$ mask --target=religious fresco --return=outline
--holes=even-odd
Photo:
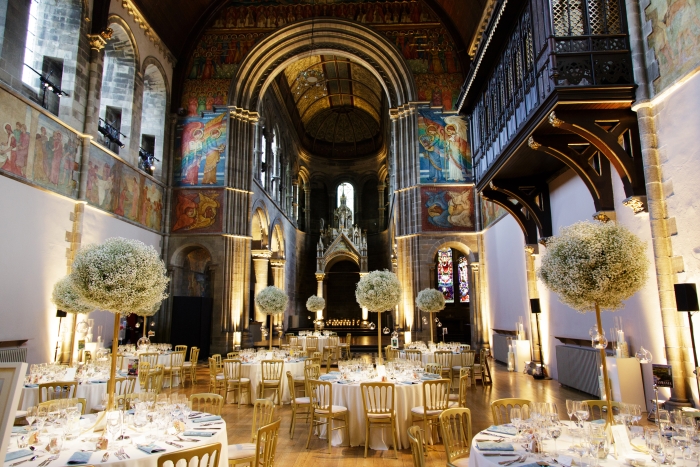
[[[646,17],[651,24],[651,32],[647,35],[648,44],[654,51],[659,70],[659,76],[654,82],[655,93],[659,93],[696,68],[700,62],[700,11],[697,7],[697,3],[686,0],[651,0],[645,8]]]
[[[0,90],[0,124],[3,128],[0,132],[0,172],[8,173],[37,185],[73,199],[77,198],[79,170],[78,164],[80,145],[77,135],[9,94]]]
[[[225,171],[226,161],[225,152],[227,133],[227,112],[199,117],[181,119],[176,126],[176,147],[174,165],[173,181],[175,186],[223,186],[225,181]]]
[[[434,106],[443,106],[445,111],[454,110],[464,80],[454,42],[435,14],[419,0],[386,1],[382,0],[327,0],[322,4],[312,0],[300,0],[292,2],[281,2],[277,0],[233,0],[217,16],[199,41],[187,66],[187,73],[183,88],[182,105],[188,116],[195,116],[204,111],[212,111],[214,106],[227,104],[230,85],[241,63],[256,43],[276,29],[294,22],[314,17],[329,17],[352,20],[365,24],[383,34],[400,50],[415,77],[419,100],[428,101]]]
[[[163,187],[95,145],[89,151],[86,191],[86,197],[89,204],[103,210],[132,221],[154,230],[161,230],[163,202]]]
[[[422,228],[423,232],[432,231],[475,231],[475,218],[473,186],[455,186],[451,187],[441,186],[421,187],[421,212]]]
[[[198,233],[221,233],[223,228],[223,217],[222,206],[224,198],[224,189],[175,189],[173,193],[173,221],[171,232],[175,234],[180,233],[190,233],[194,231]]]
[[[483,229],[485,229],[500,219],[508,213],[504,208],[497,204],[482,198],[481,203],[481,208]]]
[[[460,183],[473,182],[471,152],[467,140],[467,124],[461,116],[454,114],[445,114],[439,110],[428,108],[418,108],[418,132],[420,179],[420,183]]]

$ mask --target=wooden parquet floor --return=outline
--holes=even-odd
[[[399,450],[399,460],[395,459],[393,450],[385,451],[368,450],[368,457],[364,458],[364,447],[332,447],[332,453],[328,455],[326,441],[313,437],[308,451],[305,447],[308,426],[303,420],[297,422],[294,439],[290,440],[289,433],[291,410],[289,404],[276,409],[276,413],[282,418],[275,465],[287,467],[378,467],[382,466],[409,467],[413,465],[410,449]],[[589,395],[563,387],[555,380],[535,380],[530,376],[519,373],[507,372],[503,364],[492,365],[493,385],[483,387],[478,380],[476,386],[471,387],[468,397],[468,406],[471,410],[472,416],[473,434],[492,425],[490,402],[498,398],[517,397],[538,401],[556,403],[560,414],[560,418],[567,419],[565,403],[566,399],[584,400],[592,398]],[[253,406],[243,406],[239,409],[237,404],[226,403],[221,414],[227,423],[228,440],[230,444],[250,442]],[[208,392],[208,368],[201,366],[198,370],[198,384],[193,387],[189,382],[185,388],[165,389],[166,393],[184,393],[188,395],[201,392]],[[443,444],[429,446],[425,465],[430,467],[445,466],[446,460]]]

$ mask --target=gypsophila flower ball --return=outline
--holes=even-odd
[[[255,303],[262,313],[269,315],[281,314],[286,310],[288,302],[288,298],[285,292],[274,286],[268,286],[257,294],[255,297]]]
[[[307,310],[314,312],[319,311],[324,309],[325,305],[325,298],[314,295],[309,297],[306,303]]]
[[[361,307],[366,307],[369,311],[378,312],[386,311],[394,308],[399,302],[402,290],[400,282],[395,274],[386,270],[381,271],[373,271],[361,278],[356,287],[356,299]]]
[[[646,245],[635,235],[624,227],[611,222],[605,223],[580,222],[561,229],[560,234],[547,243],[541,266],[536,273],[548,288],[559,295],[560,301],[581,313],[594,311],[596,302],[602,310],[616,310],[623,307],[623,301],[629,298],[643,286],[647,279],[649,263],[646,254]]]
[[[139,313],[150,313],[167,295],[165,291],[169,280],[162,260],[154,248],[139,241],[116,237],[108,239],[101,245],[89,245],[79,250],[74,261],[71,276],[77,291],[86,303],[99,309],[122,314]]]
[[[428,288],[428,289],[421,290],[416,298],[416,306],[422,311],[430,313],[439,312],[445,308],[445,301],[443,293],[438,290]]]
[[[52,302],[57,305],[58,310],[74,313],[89,313],[95,309],[95,307],[90,306],[83,301],[76,289],[71,276],[65,276],[54,285],[52,296]]]

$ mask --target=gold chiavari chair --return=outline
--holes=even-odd
[[[239,359],[240,355],[240,351],[233,351],[227,353],[227,357],[226,358],[230,360],[233,359]]]
[[[211,357],[208,359],[209,363],[209,392],[214,393],[220,393],[225,387],[225,376],[222,367],[217,363],[216,359]]]
[[[186,354],[186,350],[181,350],[170,353],[170,364],[164,367],[164,374],[169,375],[169,386],[172,390],[173,386],[173,381],[176,376],[180,379],[182,379],[183,371],[183,366]],[[185,346],[177,346],[180,347],[187,347]]]
[[[275,458],[278,435],[281,419],[278,419],[277,421],[265,426],[261,427],[258,431],[256,446],[255,450],[256,454],[253,465],[256,467],[273,467]]]
[[[457,467],[466,466],[469,455],[472,438],[471,415],[469,408],[451,408],[444,411],[439,417],[440,427],[447,458],[447,467]]]
[[[39,403],[57,399],[71,399],[76,397],[78,383],[75,381],[59,381],[57,382],[43,383],[39,384]]]
[[[442,371],[442,368],[440,364],[436,363],[429,363],[425,365],[425,373],[440,375]]]
[[[451,385],[453,380],[452,361],[452,351],[436,351],[434,354],[435,363],[438,363],[441,367],[441,377],[449,379]]]
[[[51,411],[53,407],[56,407],[62,409],[64,408],[78,406],[82,416],[84,415],[86,410],[86,403],[87,403],[85,398],[68,398],[66,399],[57,399],[45,401],[38,404],[38,408],[46,411],[47,412]]]
[[[475,358],[475,350],[465,350],[463,349],[460,355],[460,366],[452,366],[453,374],[453,378],[459,371],[460,375],[462,369],[467,368],[472,378],[472,383],[476,384],[473,375],[473,370]]]
[[[450,380],[441,379],[437,380],[423,381],[423,405],[411,408],[412,420],[412,424],[418,422],[422,422],[427,436],[429,429],[431,430],[430,444],[432,444],[434,436],[432,436],[433,428],[437,427],[439,415],[445,410],[449,408],[449,396]]]
[[[280,405],[282,404],[281,396],[282,394],[282,378],[284,366],[284,362],[281,360],[263,360],[261,363],[261,380],[258,386],[259,392],[258,398],[264,398],[264,394],[265,390],[273,390],[276,397]]]
[[[148,374],[146,379],[146,383],[145,387],[140,388],[148,392],[155,392],[156,394],[160,394],[162,390],[163,386],[164,370],[164,365],[156,365],[155,369],[150,370]]]
[[[365,448],[364,457],[367,457],[367,452],[369,444],[369,436],[372,425],[376,425],[380,428],[387,428],[391,427],[394,446],[395,455],[398,460],[397,445],[396,418],[395,405],[395,387],[394,383],[374,382],[360,383],[363,400],[366,427],[365,434]]]
[[[408,434],[409,442],[411,447],[413,464],[414,467],[425,467],[424,438],[420,426],[415,425],[408,428]]]
[[[449,394],[450,401],[456,402],[456,405],[460,407],[466,407],[466,399],[467,393],[471,385],[471,380],[470,369],[466,367],[461,367],[460,372],[458,383],[458,394]]]
[[[351,333],[348,333],[345,338],[345,342],[341,342],[338,347],[339,349],[339,359],[351,359],[351,351],[350,349],[352,337]]]
[[[158,364],[158,360],[159,354],[155,353],[143,353],[139,355],[139,363],[144,362],[150,363],[149,364],[152,369],[153,368]]]
[[[312,355],[314,351],[315,352],[318,351],[318,337],[314,336],[307,336],[305,342],[305,349],[307,353],[307,355]]]
[[[234,392],[234,400],[237,392],[238,394],[238,407],[240,408],[243,393],[246,392],[250,402],[251,383],[249,378],[242,377],[241,370],[242,360],[226,359],[223,362],[224,374],[226,385],[225,402],[229,392]]]
[[[290,428],[290,438],[292,440],[297,418],[305,418],[306,422],[308,423],[311,405],[309,397],[296,397],[296,393],[291,395],[292,417]],[[295,381],[291,372],[287,370],[286,374],[289,388],[293,388],[295,385]]]
[[[491,407],[494,425],[501,425],[511,423],[510,414],[510,409],[514,407],[519,407],[529,411],[532,404],[531,400],[516,398],[503,398],[491,402]],[[527,417],[523,413],[523,419],[529,418],[529,414]]]
[[[198,347],[190,347],[190,354],[189,361],[183,362],[183,387],[188,376],[189,376],[191,382],[194,386],[197,382],[196,371],[198,362],[198,358],[200,350]]]
[[[252,424],[251,442],[228,445],[228,458],[230,467],[240,464],[251,464],[255,459],[258,431],[259,427],[267,425],[272,422],[274,411],[274,405],[271,400],[261,399],[255,400]]]
[[[176,345],[174,349],[175,352],[184,352],[186,355],[188,347],[187,345]]]
[[[200,412],[204,412],[220,416],[224,400],[222,396],[218,394],[208,393],[199,393],[190,395],[189,399],[192,404],[192,409]]]
[[[422,352],[419,350],[411,349],[407,349],[409,350],[405,350],[405,355],[407,360],[413,361],[417,361],[422,363]]]
[[[162,454],[157,460],[157,467],[176,467],[180,461],[184,461],[184,466],[195,467],[217,467],[222,447],[221,443],[215,443],[197,447],[175,451],[170,453]],[[197,459],[196,464],[191,463],[193,459]]]
[[[328,445],[328,452],[331,453],[331,447],[332,431],[345,428],[347,437],[349,440],[348,413],[347,407],[333,405],[332,387],[332,383],[318,380],[309,380],[309,391],[311,402],[312,417],[309,425],[309,429],[306,447],[308,450],[314,427],[319,427],[323,425],[327,427],[326,434]],[[333,420],[344,422],[341,426],[333,427]]]

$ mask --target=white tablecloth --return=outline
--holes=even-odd
[[[90,413],[91,410],[102,403],[103,396],[107,393],[107,383],[83,383],[78,385],[75,398],[86,398],[86,413]],[[39,391],[38,387],[24,387],[20,401],[20,410],[25,410],[29,407],[38,405],[39,401]],[[135,393],[140,392],[140,386],[137,378],[134,388]]]
[[[423,366],[429,363],[435,363],[434,352],[423,352],[421,356],[422,358],[422,362]],[[452,353],[452,367],[457,366],[461,366],[461,353]],[[406,358],[404,351],[401,351],[400,354],[401,358]]]
[[[290,403],[291,397],[287,382],[286,372],[290,371],[294,377],[304,377],[304,360],[297,362],[285,362],[282,374],[282,403]],[[261,363],[256,363],[246,363],[241,365],[241,373],[243,377],[250,379],[251,385],[252,401],[258,397],[258,389],[261,379]],[[272,390],[266,390],[265,394],[265,398],[273,400],[274,394]],[[242,403],[250,403],[247,397],[243,397]]]
[[[365,417],[360,384],[341,384],[333,383],[333,404],[347,407],[349,412],[349,424],[350,446],[365,446]],[[410,447],[407,430],[412,425],[411,408],[422,405],[422,383],[417,384],[395,384],[395,391],[396,400],[395,405],[399,449],[406,449]],[[384,450],[393,449],[392,434],[390,428],[377,428],[373,426],[370,432],[370,448],[374,450]],[[345,430],[341,429],[333,432],[331,443],[335,446],[349,444],[345,436]],[[322,426],[320,437],[326,439],[326,428]],[[340,422],[334,422],[334,426],[339,426]]]
[[[171,356],[172,352],[166,352],[158,356],[158,364],[166,366],[170,366],[171,362]],[[129,360],[132,359],[138,358],[138,355],[125,355],[122,364],[121,370],[126,371],[128,368]],[[163,379],[163,387],[170,387],[170,380],[169,375],[165,375]],[[180,382],[180,377],[176,375],[173,378],[173,387],[179,386]]]
[[[317,351],[322,352],[324,347],[328,345],[329,338],[324,336],[319,336],[318,339]],[[298,340],[299,346],[300,344],[305,352],[306,350],[306,340],[307,336],[300,336],[299,338],[298,336]]]
[[[157,467],[159,456],[164,453],[147,454],[136,448],[134,444],[123,447],[125,451],[131,458],[121,462],[113,453],[119,448],[110,446],[109,450],[110,454],[108,461],[104,463],[100,462],[105,451],[99,451],[92,453],[88,463],[93,465],[127,467]],[[157,446],[165,449],[167,453],[215,443],[221,443],[222,449],[219,458],[218,467],[228,467],[228,441],[226,423],[216,425],[221,430],[206,430],[215,432],[212,437],[201,437],[199,443],[189,443],[178,441],[174,436],[169,436],[165,439],[184,446],[178,449],[161,441],[154,442]],[[51,464],[57,466],[66,465],[72,454],[83,449],[95,449],[95,443],[86,440],[99,436],[91,431],[77,439],[65,442],[59,458]],[[128,429],[126,434],[132,437],[132,441],[138,441],[142,434],[135,434]],[[187,429],[196,430],[198,424],[187,422]],[[3,467],[8,467],[11,463],[30,458],[25,457],[12,461],[6,462]],[[10,444],[10,451],[16,450],[16,443],[13,439]],[[28,462],[27,465],[37,464]],[[43,437],[47,437],[46,433]]]

